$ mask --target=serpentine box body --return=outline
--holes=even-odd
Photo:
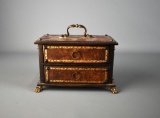
[[[75,86],[108,87],[111,91],[112,93],[116,93],[118,92],[112,78],[113,74],[114,49],[114,46],[119,44],[114,40],[114,39],[109,36],[91,35],[86,34],[86,29],[84,26],[80,25],[77,26],[77,25],[72,25],[68,27],[67,31],[67,35],[53,35],[47,34],[43,36],[39,39],[34,42],[34,44],[38,44],[39,54],[40,80],[37,85],[35,92],[39,92],[41,91],[43,86]],[[85,28],[85,34],[83,35],[69,35],[68,29],[73,27],[81,28]]]

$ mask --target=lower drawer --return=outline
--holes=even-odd
[[[68,67],[63,67],[47,66],[49,67],[45,67],[45,81],[48,82],[58,82],[75,83],[103,83],[107,82],[108,76],[108,69],[106,68],[90,68]]]

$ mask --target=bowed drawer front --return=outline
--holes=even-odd
[[[45,46],[44,52],[45,54],[44,58],[46,62],[60,62],[71,63],[69,62],[78,63],[94,63],[107,62],[108,58],[108,47],[103,47],[87,46]]]
[[[113,93],[118,93],[116,86],[113,81],[113,71],[114,53],[115,45],[119,44],[111,37],[107,35],[91,35],[87,34],[87,30],[83,25],[79,25],[77,24],[75,25],[70,25],[67,29],[67,34],[59,35],[47,34],[43,36],[39,39],[35,41],[35,44],[38,44],[39,56],[39,61],[40,79],[35,90],[35,92],[40,92],[44,86],[55,86],[76,87],[102,87],[109,88],[109,90]],[[70,35],[69,30],[71,28],[83,28],[85,32],[84,31],[84,35]]]

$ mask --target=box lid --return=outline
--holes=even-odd
[[[111,37],[107,35],[106,36],[100,35],[92,35],[92,37],[85,37],[82,35],[71,35],[68,37],[63,37],[60,35],[52,35],[48,34],[46,35],[45,35],[35,41],[34,44],[46,44],[57,45],[55,44],[60,45],[118,45],[118,43]]]
[[[85,26],[78,24],[74,24],[67,27],[67,34],[57,35],[47,34],[43,36],[34,42],[34,44],[40,44],[44,45],[42,44],[51,45],[118,45],[118,43],[111,37],[107,35],[91,35],[87,34],[87,30]],[[69,30],[69,28],[83,28],[84,30],[84,35],[70,35]]]

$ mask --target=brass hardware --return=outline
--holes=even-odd
[[[105,70],[105,71],[109,69],[107,68],[67,68],[63,67],[65,68],[55,67],[50,67],[51,70]]]
[[[105,50],[105,60],[108,60],[108,50]]]
[[[59,37],[61,38],[65,38],[69,36],[67,34],[63,34]]]
[[[68,37],[70,35],[69,32],[69,28],[83,28],[85,30],[84,35],[86,38],[87,34],[87,30],[85,26],[78,24],[73,24],[69,26],[68,25],[67,32]]]
[[[115,87],[110,87],[110,91],[114,94],[117,94],[118,93],[118,89]]]
[[[72,79],[77,80],[81,78],[81,76],[78,72],[74,72],[72,75]]]
[[[47,49],[51,49],[55,48],[53,49],[58,48],[69,49],[73,49],[71,48],[76,49],[106,49],[106,47],[102,47],[98,46],[100,47],[92,46],[47,46]]]
[[[86,80],[82,81],[78,80],[77,81],[73,80],[49,80],[49,82],[58,82],[58,83],[62,82],[66,82],[71,83],[69,82],[78,83],[105,83],[102,81],[86,81],[88,80],[84,81]]]
[[[72,52],[72,56],[71,54],[72,58],[73,59],[80,59],[81,55],[79,51]],[[77,56],[76,57],[76,55],[77,55]]]
[[[34,90],[34,92],[38,93],[42,91],[43,90],[43,86],[37,86]]]
[[[69,29],[72,28],[83,28],[85,30],[84,35],[84,37],[88,37],[93,38],[93,36],[88,34],[87,35],[87,31],[86,27],[80,24],[73,24],[67,27],[67,34],[63,34],[59,37],[61,38],[65,38],[70,36]]]
[[[48,82],[48,70],[47,68],[45,74],[46,76],[45,81]]]
[[[45,72],[46,78],[45,76],[45,81],[48,82],[48,72],[50,69],[49,65],[48,68],[47,66]]]
[[[47,52],[47,48],[46,46],[44,50],[44,54],[45,60],[49,61],[48,60]]]

